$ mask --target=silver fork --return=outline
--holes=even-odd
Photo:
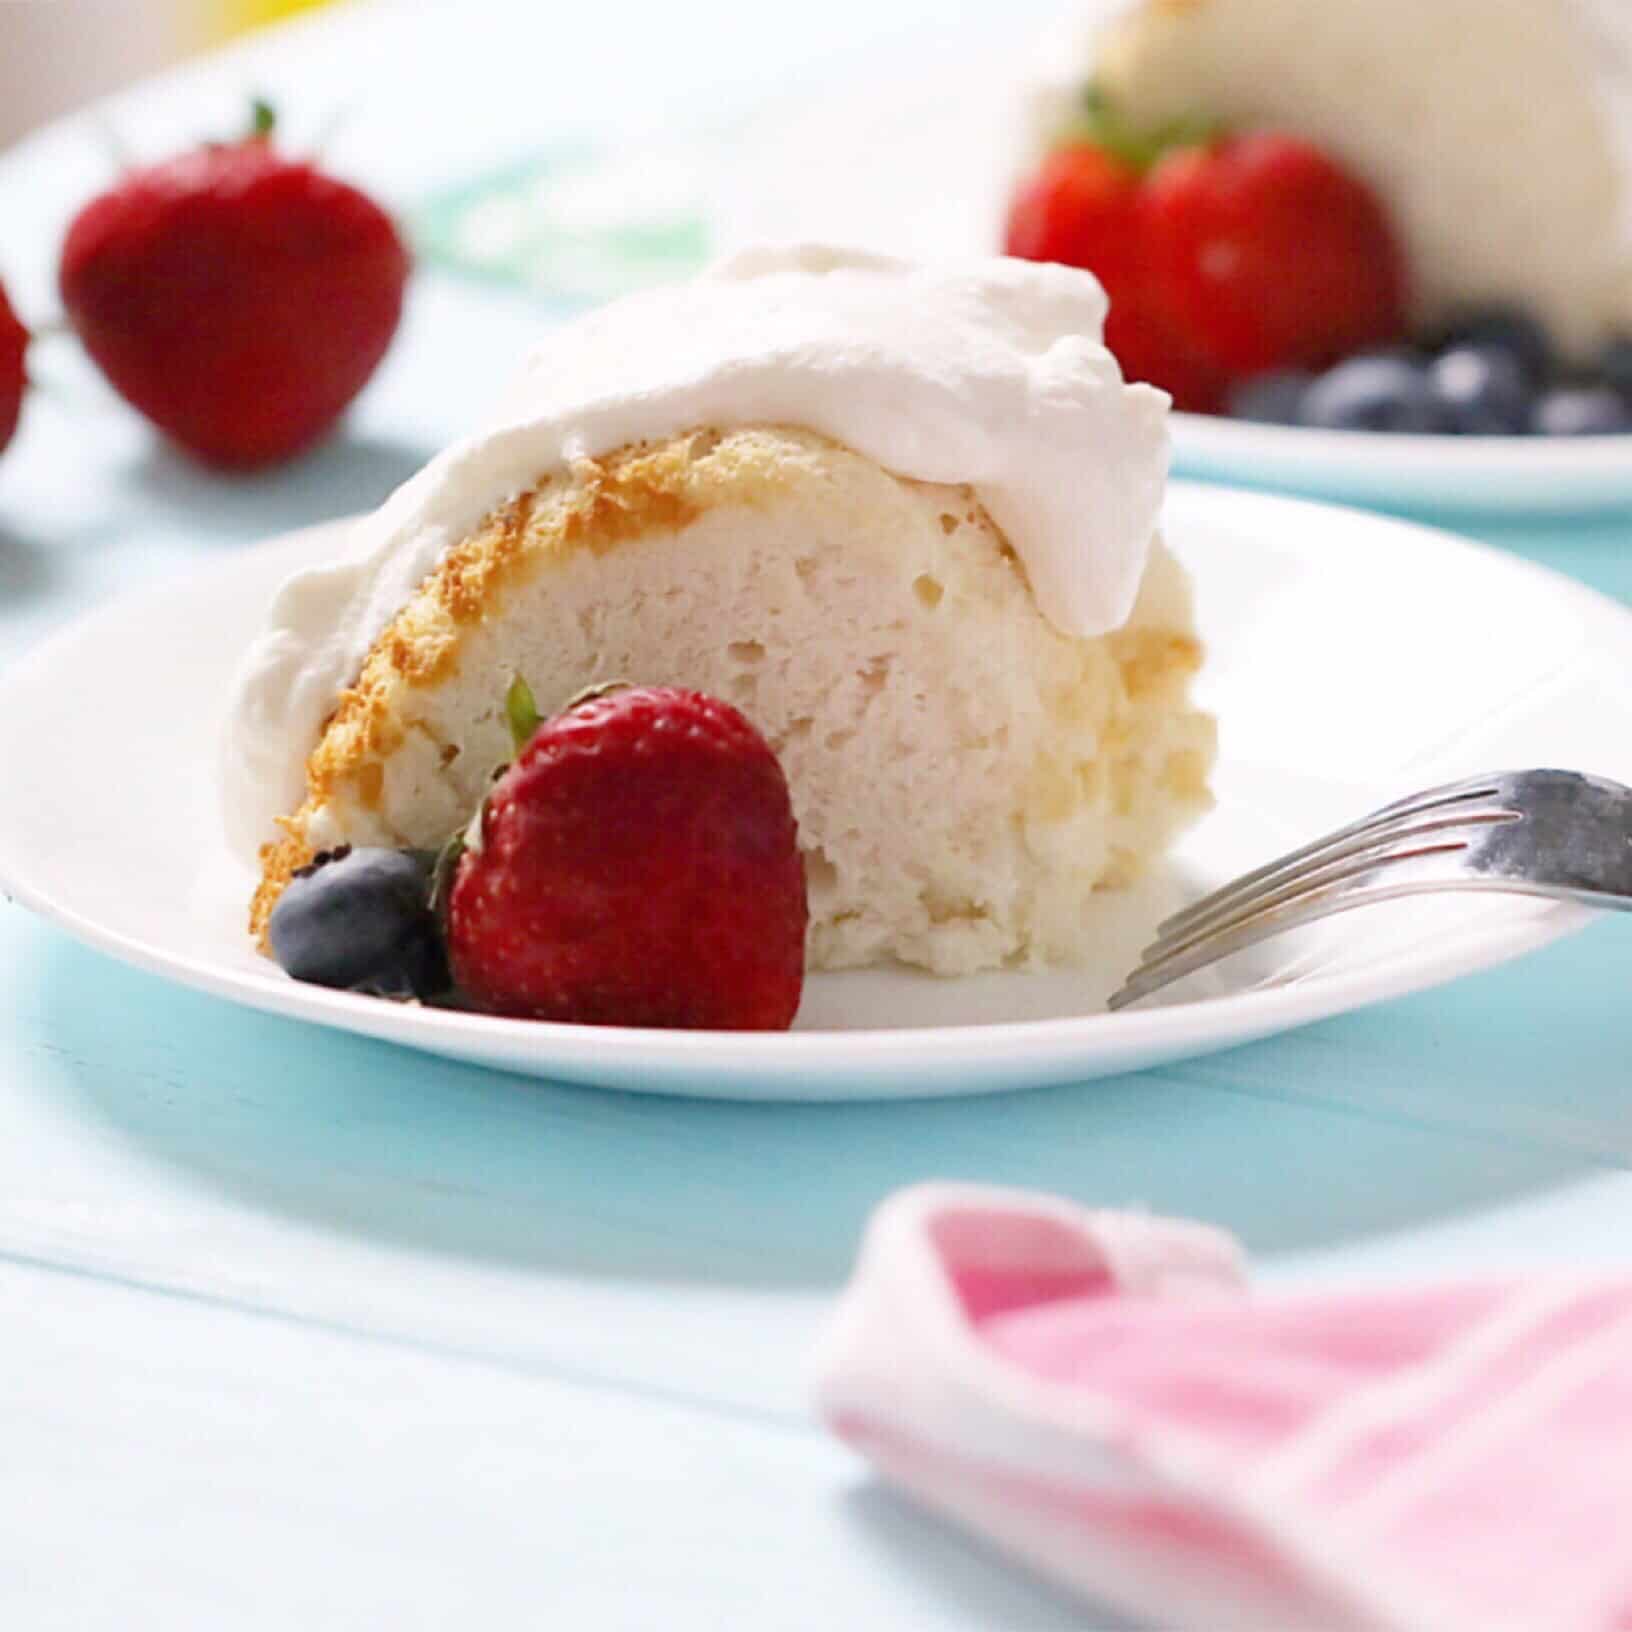
[[[1632,790],[1603,779],[1559,770],[1528,770],[1477,777],[1410,796],[1244,876],[1159,925],[1158,937],[1127,981],[1109,1000],[1111,1010],[1121,1009],[1206,966],[1276,935],[1352,909],[1415,894],[1451,891],[1479,891],[1548,897],[1605,909],[1632,910]]]

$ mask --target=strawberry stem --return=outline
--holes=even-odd
[[[258,96],[252,99],[251,108],[251,124],[249,134],[249,140],[264,140],[270,137],[275,129],[277,120],[275,108],[266,98]]]

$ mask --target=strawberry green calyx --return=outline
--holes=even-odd
[[[257,95],[251,98],[248,125],[237,134],[229,137],[212,139],[203,144],[207,152],[216,153],[269,142],[277,127],[276,109],[268,99]],[[127,163],[123,168],[131,168]]]
[[[522,751],[544,721],[532,691],[519,673],[513,679],[506,695],[505,706],[507,720],[517,754]],[[619,678],[592,684],[583,688],[568,699],[559,710],[559,714],[566,714],[586,703],[631,688],[632,682]]]
[[[534,695],[524,678],[518,674],[513,677],[505,698],[505,712],[514,747],[518,754],[523,750],[536,732],[542,720]]]
[[[484,793],[467,823],[450,835],[439,853],[432,872],[431,907],[440,919],[443,914],[460,860],[466,852],[480,854],[488,794]],[[533,692],[520,673],[513,676],[505,695],[504,710],[516,755],[523,751],[543,722]],[[509,768],[509,762],[494,767],[489,786],[497,784]]]
[[[469,822],[450,837],[441,849],[432,872],[431,903],[439,914],[445,906],[460,859],[467,851],[479,855],[483,844],[483,824],[491,790],[480,800]],[[545,721],[530,686],[520,674],[515,674],[506,690],[504,709],[516,756],[522,753]],[[631,687],[631,682],[617,679],[588,686],[570,698],[559,712],[564,714],[584,703]],[[491,781],[496,785],[510,768],[509,763],[495,767]]]
[[[445,924],[445,914],[449,895],[460,859],[470,846],[468,841],[473,830],[478,832],[485,800],[479,808],[470,827],[457,830],[446,842],[438,853],[430,875],[429,906],[438,921]]]
[[[512,767],[512,760],[494,767],[486,790],[478,800],[469,820],[449,836],[438,853],[431,873],[430,906],[439,919],[443,917],[460,861],[466,853],[479,855],[483,849],[485,821],[493,790]],[[512,683],[506,699],[506,710],[518,757],[542,721],[534,708],[531,690],[518,676]],[[518,735],[518,721],[531,708],[533,723],[524,736]]]
[[[1224,133],[1218,122],[1197,116],[1182,117],[1153,127],[1142,127],[1128,119],[1101,85],[1091,81],[1082,93],[1079,111],[1057,136],[1055,146],[1085,144],[1099,148],[1141,174],[1153,168],[1162,158],[1175,149],[1208,145]]]

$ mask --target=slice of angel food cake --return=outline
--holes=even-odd
[[[247,926],[264,950],[280,901],[346,849],[430,854],[462,832],[515,748],[516,679],[541,717],[614,680],[705,694],[745,716],[786,775],[808,903],[802,966],[823,971],[897,962],[948,976],[1081,962],[1092,949],[1088,898],[1132,880],[1208,807],[1216,728],[1189,696],[1201,658],[1188,577],[1156,533],[1167,467],[1166,397],[1124,380],[1102,340],[1107,301],[1089,273],[1005,259],[932,266],[809,245],[744,251],[685,284],[637,294],[549,334],[490,428],[449,448],[363,521],[339,563],[299,573],[282,588],[237,677],[224,740],[224,803],[231,840],[259,872]]]

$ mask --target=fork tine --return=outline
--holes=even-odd
[[[1230,926],[1143,961],[1108,1001],[1108,1009],[1115,1012],[1213,963],[1279,935],[1353,909],[1411,895],[1435,892],[1512,889],[1512,883],[1471,875],[1427,873],[1399,865],[1399,861],[1433,861],[1442,851],[1419,851],[1378,868],[1357,867],[1315,889],[1301,892],[1271,908],[1246,915]],[[1368,885],[1354,886],[1372,871],[1381,875]],[[1442,850],[1459,850],[1463,845],[1447,845]]]
[[[1509,780],[1511,773],[1485,773],[1416,792],[1386,804],[1371,813],[1371,817],[1383,817],[1411,813],[1458,800],[1474,797],[1496,796],[1503,792],[1503,783]]]
[[[1345,886],[1372,874],[1426,856],[1461,852],[1467,849],[1467,839],[1445,837],[1421,842],[1407,841],[1393,847],[1372,847],[1321,867],[1300,872],[1277,889],[1263,892],[1223,913],[1205,925],[1177,936],[1163,937],[1146,949],[1141,959],[1142,967],[1181,956],[1193,948],[1227,935],[1244,924],[1328,889]]]
[[[1419,817],[1428,818],[1441,809],[1451,811],[1468,801],[1500,795],[1496,779],[1487,776],[1435,789],[1389,804],[1348,825],[1323,836],[1244,875],[1161,923],[1157,930],[1162,936],[1182,930],[1189,922],[1216,910],[1232,897],[1249,893],[1280,873],[1288,872],[1321,858],[1327,852],[1392,830],[1397,824]]]
[[[1356,861],[1385,862],[1448,846],[1439,842],[1458,834],[1464,847],[1480,828],[1521,819],[1519,813],[1505,806],[1467,808],[1459,804],[1422,816],[1398,819],[1396,823],[1361,831],[1342,843],[1329,842],[1301,859],[1291,858],[1258,871],[1252,883],[1242,880],[1160,925],[1156,941],[1145,951],[1148,956],[1207,934],[1245,912],[1261,910],[1286,894],[1316,886],[1335,870]]]

